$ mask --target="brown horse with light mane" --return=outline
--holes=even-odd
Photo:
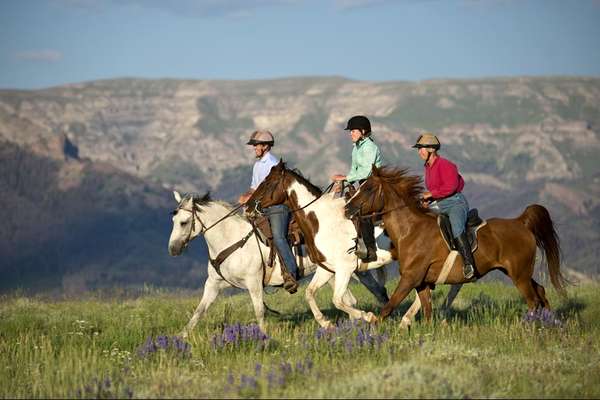
[[[357,215],[364,217],[372,215],[382,215],[385,228],[396,249],[401,278],[390,300],[381,311],[380,320],[388,317],[414,287],[417,291],[427,320],[431,319],[431,291],[450,252],[440,232],[436,217],[421,205],[422,183],[421,177],[408,175],[407,170],[388,167],[377,168],[373,166],[371,176],[362,184],[357,192],[346,204],[346,216]],[[568,282],[561,273],[559,239],[548,211],[542,205],[528,205],[519,217],[512,219],[491,218],[478,232],[478,248],[474,254],[477,278],[497,269],[509,276],[527,302],[529,312],[541,307],[551,308],[543,287],[533,279],[536,247],[543,249],[552,284],[561,295],[566,295],[565,286]],[[466,283],[462,269],[462,258],[458,256],[444,283],[451,284]]]

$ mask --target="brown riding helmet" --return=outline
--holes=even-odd
[[[247,144],[248,145],[266,144],[270,146],[274,146],[274,138],[271,132],[267,130],[258,130],[254,132],[253,132]]]
[[[427,132],[421,135],[417,140],[416,144],[411,147],[416,148],[426,148],[430,152],[432,152],[440,149],[441,145],[437,137],[431,133]]]

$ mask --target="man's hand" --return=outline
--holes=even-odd
[[[423,208],[429,208],[429,202],[433,200],[433,198],[431,192],[427,191],[423,193],[422,197],[421,204]]]
[[[250,190],[239,196],[238,203],[241,204],[246,204],[252,195],[254,191],[255,190],[250,189]]]
[[[347,176],[343,175],[336,174],[331,176],[332,181],[337,182],[342,181],[346,179],[346,177]]]

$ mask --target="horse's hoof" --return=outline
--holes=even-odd
[[[411,325],[411,320],[407,318],[403,318],[400,324],[400,328],[403,329],[409,329]]]
[[[377,317],[371,312],[369,312],[363,315],[365,316],[363,317],[365,321],[372,324],[377,323]]]
[[[325,321],[321,323],[320,322],[321,327],[326,330],[330,330],[334,329],[334,325],[328,320]]]

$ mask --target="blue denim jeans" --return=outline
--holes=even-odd
[[[268,216],[273,236],[273,242],[285,265],[289,273],[296,279],[298,269],[295,258],[292,252],[289,244],[287,240],[287,235],[290,218],[290,213],[289,209],[286,205],[282,204],[280,205],[276,205],[263,209],[264,214]]]
[[[461,193],[456,193],[455,195],[438,201],[433,201],[430,205],[430,210],[439,214],[447,214],[449,217],[454,238],[458,237],[464,232],[467,219],[467,215],[469,210],[469,206],[465,196]]]

